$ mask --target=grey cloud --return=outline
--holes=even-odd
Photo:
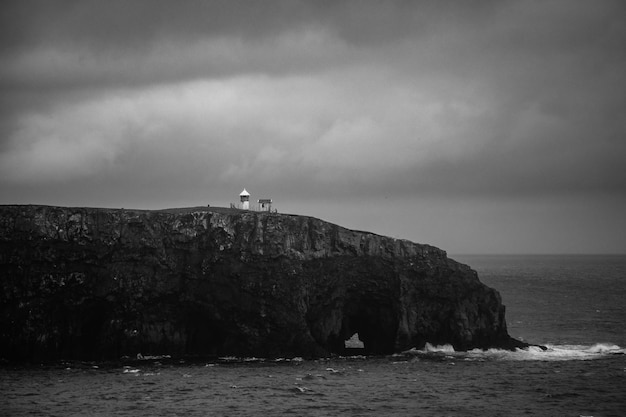
[[[563,196],[600,199],[602,195],[624,196],[626,176],[621,166],[625,157],[626,113],[626,27],[623,1],[532,1],[440,2],[380,1],[187,1],[174,4],[168,1],[6,1],[0,9],[0,189],[4,201],[106,205],[167,206],[205,201],[203,195],[231,195],[241,185],[292,203],[292,207],[327,207],[338,201],[377,201],[421,197],[444,201],[477,198],[505,201]]]
[[[295,70],[309,72],[314,69],[344,65],[352,59],[376,60],[380,49],[399,41],[429,38],[429,32],[443,26],[454,34],[456,22],[481,18],[482,3],[475,3],[470,7],[463,3],[442,7],[440,2],[314,1],[190,1],[174,5],[168,1],[69,1],[52,3],[28,1],[8,2],[2,12],[0,49],[5,62],[19,64],[4,71],[3,89],[18,85],[22,88],[61,88],[68,89],[98,85],[121,87],[206,77],[232,76],[239,73],[262,72],[279,75]],[[323,49],[311,51],[316,46],[305,43],[290,48],[280,43],[283,37],[301,37],[308,33],[324,33],[329,43],[317,46]],[[221,50],[210,49],[217,44],[222,46]]]

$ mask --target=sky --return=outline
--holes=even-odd
[[[54,1],[4,0],[0,6],[0,203],[153,209],[236,203],[244,186],[253,200],[271,197],[278,212],[313,216],[347,227],[438,246],[451,254],[626,254],[626,2],[596,0],[442,1],[134,1],[106,0]]]

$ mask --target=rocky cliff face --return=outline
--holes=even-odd
[[[518,346],[519,342],[508,337],[500,295],[481,283],[473,270],[448,258],[445,252],[434,247],[348,229],[310,217],[209,208],[151,211],[35,206],[0,206],[0,356],[9,359],[48,359],[59,358],[108,359],[136,353],[263,356],[320,356],[344,352],[344,341],[358,331],[367,353],[390,353],[430,343],[449,343],[458,349]]]

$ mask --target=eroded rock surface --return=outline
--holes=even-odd
[[[473,270],[448,258],[445,252],[435,247],[348,229],[310,217],[215,208],[198,208],[156,211],[38,206],[0,206],[0,355],[7,359],[48,359],[61,358],[104,359],[137,354],[276,356],[323,356],[344,351],[344,341],[358,331],[367,353],[390,353],[424,345],[450,343],[457,349],[521,346],[507,334],[503,304],[497,291],[482,284]]]

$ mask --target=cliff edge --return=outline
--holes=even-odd
[[[456,350],[497,347],[510,348],[524,345],[508,336],[505,320],[505,310],[498,292],[482,284],[473,269],[448,258],[445,252],[435,247],[344,228],[312,217],[205,207],[151,211],[136,210],[13,205],[0,207],[0,357],[11,360],[71,358],[80,359],[114,359],[124,355],[149,354],[261,356],[265,357],[296,356],[316,357],[344,353],[344,341],[358,332],[368,354],[385,354],[430,344],[452,344]]]

